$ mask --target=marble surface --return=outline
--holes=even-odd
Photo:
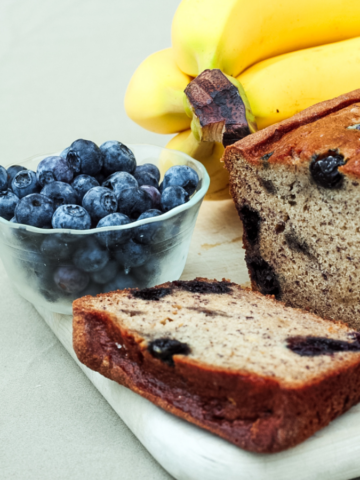
[[[233,480],[288,480],[290,471],[292,480],[346,480],[360,472],[360,404],[295,448],[273,455],[255,454],[244,451],[212,434],[178,418],[164,411],[142,397],[95,372],[78,362],[72,347],[72,316],[54,314],[40,307],[38,311],[82,370],[136,436],[160,464],[178,480],[216,480],[220,479]]]
[[[347,413],[297,447],[281,453],[272,455],[262,455],[246,452],[225,441],[162,410],[140,396],[94,372],[78,362],[72,347],[72,316],[57,315],[38,307],[38,311],[82,370],[145,447],[164,468],[178,480],[288,480],[290,471],[292,480],[348,480],[360,474],[360,404],[354,407]],[[241,227],[231,200],[226,202],[205,202],[201,209],[186,265],[182,278],[193,278],[197,275],[212,278],[224,277],[243,284],[249,281],[241,243]]]

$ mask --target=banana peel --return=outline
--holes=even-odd
[[[156,133],[167,134],[177,133],[180,131],[190,128],[190,119],[185,113],[183,104],[184,90],[192,79],[191,77],[183,73],[177,66],[174,59],[172,49],[168,48],[155,53],[146,58],[137,69],[132,77],[127,89],[125,96],[125,109],[128,116],[135,122],[144,128]]]
[[[360,36],[352,39],[302,50],[275,57],[256,64],[245,71],[238,78],[245,90],[257,122],[259,130],[286,119],[312,105],[341,95],[356,89],[360,87]]]
[[[172,28],[172,48],[151,55],[139,66],[132,79],[126,94],[125,107],[129,117],[145,128],[158,133],[179,133],[169,142],[168,147],[184,151],[203,163],[209,171],[211,182],[208,198],[215,199],[228,198],[227,187],[228,181],[227,174],[219,160],[222,156],[226,118],[217,122],[209,130],[211,135],[207,135],[206,127],[184,93],[192,81],[206,70],[220,69],[236,87],[244,104],[250,132],[255,131],[255,121],[260,129],[289,117],[309,106],[358,88],[360,68],[360,2],[356,0],[304,0],[300,2],[257,0],[182,0],[174,17]]]
[[[224,150],[221,138],[214,140],[201,141],[199,134],[201,126],[196,124],[197,118],[194,114],[185,94],[186,89],[194,79],[182,73],[178,68],[174,61],[171,49],[166,49],[150,55],[138,68],[131,79],[125,97],[125,108],[129,117],[138,124],[153,132],[165,134],[181,132],[168,143],[167,148],[181,150],[205,165],[211,179],[210,187],[206,196],[207,200],[220,200],[230,198],[228,191],[229,176],[220,160]],[[231,77],[225,76],[231,86],[235,85],[236,93],[243,105],[246,119],[249,123],[251,131],[255,130],[255,124],[246,95],[239,81]],[[160,168],[164,173],[169,167],[168,160],[165,155],[160,161]]]
[[[251,0],[182,0],[175,13],[172,25],[172,44],[176,63],[183,72],[194,78],[206,69],[221,69],[225,74],[237,77],[248,68],[261,61],[290,52],[340,41],[360,36],[360,2],[356,0]]]

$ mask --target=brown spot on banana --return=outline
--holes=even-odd
[[[235,79],[224,74],[218,69],[204,71],[187,85],[185,90],[184,103],[185,110],[189,117],[192,117],[191,130],[198,141],[207,142],[218,142],[226,146],[230,145],[257,130],[257,126],[244,90],[240,83]]]

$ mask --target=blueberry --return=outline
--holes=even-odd
[[[280,299],[281,293],[281,289],[280,284],[273,267],[260,256],[250,258],[246,258],[247,265],[252,279],[255,283],[262,294],[267,295],[274,295],[276,299]]]
[[[65,229],[86,230],[91,228],[91,218],[88,212],[81,206],[73,204],[74,205],[63,205],[57,208],[53,216],[52,220],[52,224],[53,228],[58,229]]]
[[[54,182],[46,184],[43,188],[40,193],[52,199],[54,203],[55,209],[62,205],[71,204],[78,204],[79,202],[78,196],[76,191],[68,184],[63,182],[58,181],[54,181]]]
[[[313,337],[296,336],[287,338],[287,347],[295,353],[301,356],[308,356],[331,355],[337,352],[360,351],[360,342],[355,338],[355,342],[351,342],[323,337]]]
[[[64,159],[68,158],[67,157],[67,155],[70,149],[70,147],[68,147],[63,150],[62,151],[62,152],[58,155]]]
[[[21,199],[27,195],[34,193],[38,193],[40,191],[40,187],[37,181],[36,173],[30,170],[22,170],[15,175],[11,184],[12,191]]]
[[[57,268],[54,274],[54,281],[57,287],[61,290],[67,293],[78,293],[84,290],[87,286],[89,282],[89,276],[85,273],[72,266],[64,266]]]
[[[146,192],[150,197],[152,199],[153,209],[157,209],[161,208],[161,195],[158,189],[152,186],[146,185],[139,187]]]
[[[156,302],[168,295],[171,295],[173,292],[172,288],[164,287],[149,287],[151,288],[146,288],[132,292],[132,296],[138,299],[141,299],[147,301],[154,301]]]
[[[15,209],[16,223],[34,226],[40,228],[51,228],[51,221],[54,211],[54,205],[51,199],[41,194],[34,193],[26,196],[19,201]]]
[[[74,249],[74,245],[65,241],[59,236],[52,234],[46,236],[42,243],[40,247],[40,252],[49,258],[59,260],[64,260],[69,258],[72,256]]]
[[[8,183],[8,173],[6,169],[2,166],[0,164],[0,191],[5,190],[7,189]]]
[[[149,244],[153,242],[156,234],[159,229],[159,223],[158,222],[154,223],[151,223],[139,226],[134,228],[133,238],[135,242],[143,244]],[[162,212],[156,209],[152,209],[145,212],[139,216],[138,220],[146,219],[158,216],[162,214]]]
[[[57,287],[54,281],[54,273],[52,269],[44,268],[44,267],[37,270],[34,275],[35,279],[35,287],[39,292],[47,301],[52,303],[57,301],[62,297],[70,295],[66,292],[61,292]]]
[[[18,257],[20,270],[22,269],[21,276],[31,276],[31,280],[46,277],[46,270],[43,257],[37,252],[29,250],[25,250],[19,259]]]
[[[86,140],[81,139],[74,141],[71,145],[66,158],[68,162],[73,169],[77,174],[82,173],[82,174],[95,175],[101,171],[103,164],[103,157],[101,152],[98,146],[93,142]]]
[[[311,253],[310,249],[306,241],[298,236],[298,234],[293,230],[289,231],[284,234],[284,239],[288,247],[296,252],[302,253],[310,257],[312,256]]]
[[[147,172],[147,173],[152,175],[156,180],[158,184],[160,180],[160,172],[157,166],[153,164],[149,163],[145,164],[143,164],[136,167],[135,173],[142,173]]]
[[[148,210],[152,209],[152,201],[149,195],[143,190],[137,187],[133,187],[122,191],[118,197],[118,212],[123,213],[131,218],[137,218],[143,213]]]
[[[131,174],[135,171],[136,166],[136,162],[135,157],[132,151],[126,146],[120,142],[116,141],[107,141],[100,146],[100,149],[103,155],[104,161],[104,172],[108,175],[117,172],[127,172]]]
[[[136,288],[138,285],[136,280],[133,276],[129,274],[125,274],[124,272],[118,272],[114,279],[104,285],[103,291],[106,292],[110,292],[118,290],[122,290],[126,288]]]
[[[172,167],[167,170],[164,176],[163,183],[163,190],[170,186],[179,186],[184,188],[190,197],[195,191],[199,181],[199,178],[195,170],[187,166],[177,165]]]
[[[152,356],[159,359],[170,366],[174,366],[173,355],[188,355],[191,351],[190,346],[186,343],[181,342],[175,339],[165,338],[160,338],[152,341],[148,344],[148,350]]]
[[[101,187],[93,187],[87,192],[83,198],[82,203],[83,207],[88,211],[93,221],[97,223],[100,219],[112,213],[116,212],[118,204],[115,194],[107,188]]]
[[[27,250],[32,251],[37,250],[38,243],[34,236],[34,232],[30,232],[26,230],[25,225],[22,225],[17,222],[15,216],[9,221],[12,223],[18,225],[18,228],[11,229],[11,234],[9,235],[9,239],[15,248],[19,248],[24,249],[25,246]]]
[[[100,244],[107,247],[107,248],[116,246],[117,245],[125,243],[131,238],[132,232],[130,228],[129,229],[103,232],[95,234],[96,237]],[[129,217],[121,213],[113,213],[99,220],[97,228],[107,227],[111,227],[125,225],[132,223]]]
[[[260,178],[259,177],[259,181],[266,191],[268,193],[273,195],[277,193],[277,188],[271,180],[267,180]]]
[[[15,209],[19,201],[19,198],[13,193],[9,190],[2,190],[4,191],[0,191],[0,217],[4,218],[7,220],[11,220],[14,215]]]
[[[150,251],[148,247],[144,245],[135,243],[132,239],[129,242],[123,245],[116,250],[113,254],[115,258],[121,265],[125,267],[125,270],[129,270],[130,268],[134,268],[139,267],[143,265],[148,261],[149,257]]]
[[[103,187],[108,188],[113,191],[117,198],[122,191],[128,188],[138,187],[137,180],[130,174],[126,172],[118,172],[109,176],[102,184]]]
[[[160,284],[162,281],[162,273],[163,269],[162,267],[162,263],[158,257],[152,257],[143,265],[131,271],[138,283],[139,288],[142,288]],[[167,265],[164,265],[165,270]]]
[[[101,271],[107,264],[110,258],[110,255],[108,251],[97,243],[94,238],[88,238],[75,252],[73,256],[73,262],[76,267],[83,271],[91,273]]]
[[[46,301],[53,303],[60,299],[62,297],[67,297],[70,295],[64,292],[61,292],[50,287],[48,283],[45,283],[47,284],[43,287],[40,286],[39,291],[42,296],[45,297]],[[52,282],[54,285],[54,281],[52,278]]]
[[[147,185],[152,186],[156,188],[160,187],[159,186],[157,179],[150,173],[146,171],[135,171],[134,176],[137,181],[139,186]]]
[[[210,282],[196,279],[189,281],[177,281],[176,284],[177,287],[190,292],[200,294],[218,294],[218,295],[230,293],[232,284],[226,280]]]
[[[50,156],[42,160],[38,165],[36,175],[37,173],[37,179],[40,186],[43,187],[47,184],[57,181],[69,183],[73,180],[74,174],[72,169],[66,160],[60,156]]]
[[[248,205],[244,204],[239,210],[239,214],[242,221],[246,239],[249,244],[253,246],[257,243],[259,235],[261,219],[259,213],[255,210],[251,209]]]
[[[85,175],[81,174],[75,178],[71,185],[73,189],[77,192],[79,199],[80,203],[81,202],[84,196],[91,188],[95,187],[100,186],[99,182],[93,177],[89,175]]]
[[[28,272],[32,276],[31,280],[35,280],[37,288],[43,290],[47,290],[48,292],[55,289],[55,285],[53,279],[53,268],[47,267],[44,263],[44,259],[41,255],[37,254],[27,255],[28,261],[24,261],[24,266]]]
[[[188,201],[189,197],[186,191],[182,187],[178,186],[171,186],[164,189],[162,193],[161,200],[161,205],[163,212],[167,212],[176,207],[180,205],[184,204]]]
[[[338,171],[338,167],[345,164],[344,156],[340,154],[333,153],[323,158],[315,157],[310,164],[310,167],[309,167],[311,175],[316,184],[324,188],[335,189],[340,188],[342,185],[344,176]]]
[[[94,282],[98,284],[105,284],[113,280],[115,277],[118,271],[119,266],[117,262],[114,260],[110,260],[106,266],[105,267],[105,268],[97,272],[91,274],[91,277]]]
[[[100,187],[107,178],[107,175],[104,174],[102,169],[102,171],[93,177],[98,183]]]
[[[89,295],[94,297],[95,296],[101,293],[103,293],[103,290],[102,285],[96,283],[91,281],[88,285],[81,293],[82,296]]]
[[[8,186],[11,186],[13,180],[17,173],[21,172],[19,171],[27,170],[25,167],[17,165],[12,165],[14,166],[10,166],[7,170],[8,182]]]

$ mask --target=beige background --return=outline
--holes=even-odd
[[[91,139],[99,144],[110,139],[117,139],[125,143],[150,143],[165,145],[169,138],[146,132],[128,119],[123,108],[123,100],[127,84],[134,70],[147,55],[170,45],[171,21],[179,0],[48,0],[0,0],[0,164],[18,163],[32,155],[60,150],[77,138]],[[0,261],[0,478],[5,480],[86,479],[158,480],[171,478],[151,457],[71,359],[32,306],[13,291]],[[240,244],[240,227],[232,202],[204,203],[183,278],[191,278],[197,274],[211,277],[215,275],[213,256],[221,258],[224,265],[222,276],[241,281],[237,276],[242,259]],[[234,244],[236,255],[228,248]]]

